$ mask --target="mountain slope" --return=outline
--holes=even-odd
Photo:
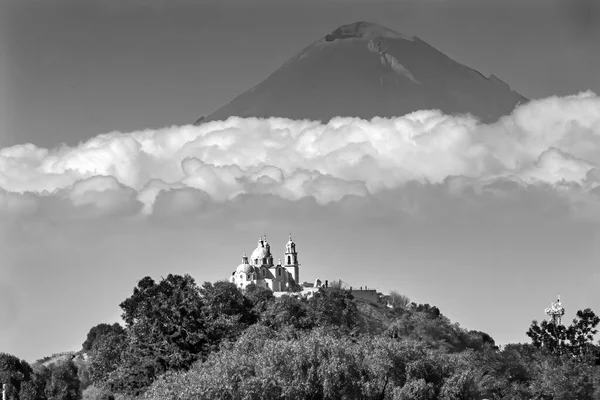
[[[478,72],[453,60],[417,37],[408,37],[376,24],[365,22],[358,22],[342,26],[311,45],[287,62],[267,78],[206,118],[200,118],[197,123],[226,119],[231,116],[248,117],[278,117],[327,121],[335,116],[349,116],[370,119],[376,116],[387,117],[399,116],[422,109],[439,109],[448,114],[471,113],[487,123],[511,112],[517,104],[527,100],[493,75],[489,79]]]

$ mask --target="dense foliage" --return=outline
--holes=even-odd
[[[591,309],[579,311],[570,326],[557,326],[546,321],[534,321],[527,332],[532,344],[512,344],[499,349],[487,333],[467,330],[450,321],[435,305],[411,303],[407,297],[394,292],[382,297],[386,303],[375,304],[354,299],[350,292],[338,287],[322,289],[308,300],[293,292],[276,298],[270,290],[252,284],[242,291],[229,282],[204,283],[200,288],[190,276],[169,275],[158,283],[146,276],[121,304],[125,326],[102,324],[92,327],[82,346],[82,355],[74,361],[30,365],[9,354],[0,354],[0,380],[7,385],[7,400],[19,400],[234,399],[386,399],[416,400],[451,399],[555,399],[600,399],[600,347],[593,342],[600,319]]]
[[[117,323],[111,324],[102,323],[89,330],[86,340],[82,345],[82,351],[92,351],[99,340],[105,336],[109,335],[113,333],[123,333],[124,329]]]
[[[468,357],[460,358],[432,351],[411,340],[399,341],[381,337],[362,337],[357,339],[321,328],[301,333],[293,340],[266,327],[257,325],[248,329],[238,341],[228,345],[188,372],[167,374],[159,379],[146,394],[147,399],[185,398],[214,399],[254,398],[259,399],[333,399],[337,398],[356,399],[412,398],[408,396],[413,386],[425,382],[425,390],[430,390],[432,398],[461,398],[477,391],[474,381],[477,374],[469,365]]]
[[[6,383],[7,387],[6,392],[7,400],[80,400],[82,396],[77,367],[70,360],[51,365],[47,367],[37,364],[32,368],[28,363],[13,356],[4,353],[0,353],[0,382]]]
[[[575,318],[570,326],[556,325],[545,320],[539,325],[535,320],[527,332],[527,334],[532,340],[534,346],[543,350],[548,353],[563,355],[569,355],[581,359],[585,359],[599,363],[597,348],[593,343],[594,335],[598,332],[595,328],[600,322],[600,317],[596,316],[590,308],[578,311]]]

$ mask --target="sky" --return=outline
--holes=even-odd
[[[31,361],[58,351],[79,350],[91,326],[119,320],[119,303],[127,298],[140,278],[190,273],[199,283],[227,278],[262,234],[267,234],[275,258],[282,257],[290,231],[296,239],[303,281],[341,279],[351,285],[399,291],[417,302],[433,304],[460,326],[487,332],[500,344],[528,341],[524,333],[533,319],[544,319],[544,310],[560,292],[569,322],[579,308],[598,308],[600,185],[600,54],[594,49],[600,38],[600,8],[590,1],[439,0],[417,1],[258,1],[249,6],[241,1],[157,1],[96,2],[3,0],[0,17],[0,349]],[[371,21],[423,39],[457,61],[508,82],[514,90],[534,100],[494,124],[484,125],[473,119],[424,110],[390,120],[335,119],[326,124],[308,121],[232,119],[195,127],[186,125],[212,112],[263,79],[300,50],[342,24],[359,20]]]

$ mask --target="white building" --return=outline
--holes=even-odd
[[[253,283],[257,285],[270,289],[274,292],[285,292],[289,286],[293,283],[299,284],[299,271],[298,254],[296,250],[296,246],[290,234],[286,247],[284,256],[285,264],[279,259],[277,264],[274,265],[269,243],[267,241],[265,235],[260,237],[256,248],[248,258],[245,252],[241,263],[232,274],[229,281],[233,283],[238,287],[242,289]]]

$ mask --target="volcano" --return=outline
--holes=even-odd
[[[365,119],[401,116],[418,110],[437,109],[447,114],[471,114],[484,122],[492,122],[509,113],[520,103],[527,102],[526,98],[512,90],[509,85],[493,75],[486,77],[479,72],[455,61],[417,37],[406,36],[377,24],[366,22],[357,22],[339,27],[292,58],[263,81],[205,118],[201,117],[195,124],[226,119],[231,116],[268,118],[273,117],[327,121],[336,116],[359,117]]]

